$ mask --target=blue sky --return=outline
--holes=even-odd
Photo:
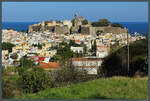
[[[2,2],[2,21],[5,22],[39,22],[43,20],[51,20],[49,19],[58,20],[63,20],[65,19],[72,20],[73,17],[76,12],[79,16],[82,16],[88,20],[91,21],[96,21],[101,18],[105,18],[111,21],[112,22],[147,22],[148,20],[148,2]]]

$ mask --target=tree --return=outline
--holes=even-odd
[[[27,31],[23,29],[24,30],[20,31],[25,33]]]
[[[11,43],[7,42],[3,42],[2,45],[2,50],[8,50],[8,52],[12,52],[12,49],[15,45]]]
[[[28,69],[32,67],[35,67],[35,63],[32,61],[25,58],[21,58],[19,62],[20,62],[19,68],[18,66],[17,69],[19,75],[20,75]]]
[[[72,46],[76,47],[80,47],[82,45],[76,44],[74,40],[70,40],[69,44],[70,48]]]
[[[12,28],[7,28],[5,29],[9,30],[18,31],[16,29]]]
[[[88,20],[84,19],[86,20],[83,20],[82,23],[83,25],[87,25],[88,24]]]
[[[47,71],[45,71],[41,68],[39,67],[35,67],[37,68],[32,68],[30,71],[26,72],[25,72],[21,75],[22,85],[23,83],[23,88],[25,91],[26,92],[31,93],[35,93],[41,90],[43,90],[49,87],[51,87],[50,76],[47,76],[49,75],[45,72]]]
[[[110,25],[113,27],[118,27],[122,28],[124,27],[120,24],[118,23],[114,23]]]
[[[31,46],[38,47],[38,49],[42,49],[42,46],[44,45],[37,43],[39,44],[35,44]]]
[[[102,30],[98,30],[96,33],[97,37],[98,36],[102,33],[104,32]]]
[[[98,22],[93,22],[92,25],[94,27],[99,27],[100,25],[100,23]]]
[[[96,40],[94,40],[94,44],[92,46],[92,51],[94,56],[96,56],[97,47]]]
[[[52,62],[57,62],[61,60],[61,56],[59,55],[54,55],[51,59]]]
[[[102,65],[98,70],[99,76],[103,75],[102,74],[106,76],[115,76],[113,75],[118,76],[122,74],[120,73],[124,73],[122,70],[122,58],[118,55],[114,53],[112,53],[112,54],[104,58]]]
[[[93,21],[92,26],[97,27],[103,27],[111,25],[110,24],[110,22],[106,19],[99,19],[99,21],[98,22],[94,22]]]
[[[42,26],[32,26],[33,31],[37,31],[35,32],[40,31],[41,27]]]
[[[28,68],[33,67],[35,66],[34,62],[25,58],[21,58],[20,61],[20,67]]]
[[[18,54],[17,53],[13,53],[10,57],[13,59],[17,59],[18,58]]]
[[[73,52],[71,51],[69,46],[64,46],[63,48],[59,48],[57,51],[57,54],[61,56],[63,60],[64,59],[68,59],[72,57],[73,56]]]
[[[100,26],[109,26],[110,24],[110,22],[106,19],[99,19]]]
[[[54,83],[55,87],[56,85],[61,86],[63,85],[61,84],[69,84],[81,82],[86,81],[89,79],[88,76],[87,71],[85,70],[80,70],[73,66],[71,62],[72,61],[68,61],[66,65],[64,67],[63,66],[61,70],[56,71],[56,75]]]
[[[84,45],[83,52],[85,55],[87,52],[87,47],[88,46]]]

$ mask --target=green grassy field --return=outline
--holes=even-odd
[[[105,78],[93,80],[88,82],[84,82],[69,86],[60,88],[50,88],[43,91],[41,91],[35,94],[24,94],[20,97],[14,98],[17,99],[148,99],[148,77],[140,78],[134,78],[116,77],[110,77],[112,78],[103,79]]]

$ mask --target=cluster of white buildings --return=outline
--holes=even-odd
[[[102,61],[102,59],[108,55],[111,50],[110,51],[110,46],[116,43],[117,42],[119,42],[119,45],[126,45],[127,43],[127,33],[117,34],[107,33],[103,33],[96,37],[89,34],[85,34],[79,33],[64,35],[66,34],[57,34],[53,32],[46,31],[42,32],[35,32],[29,33],[19,32],[12,30],[2,30],[2,42],[7,42],[11,43],[15,45],[12,49],[12,52],[8,52],[8,50],[2,50],[2,65],[6,67],[9,66],[14,65],[14,61],[19,61],[23,56],[34,57],[38,58],[36,62],[37,64],[38,59],[43,62],[45,63],[49,63],[51,58],[57,53],[57,50],[55,49],[51,49],[51,47],[57,45],[63,41],[69,43],[71,39],[72,41],[73,39],[76,44],[84,44],[86,47],[86,51],[87,57],[77,58],[73,58],[72,60],[74,65],[81,68],[81,67],[85,67],[89,74],[97,74],[97,67],[99,67],[101,65]],[[91,51],[89,51],[94,43],[95,40],[97,49],[95,57],[91,59],[90,52]],[[71,46],[71,49],[73,52],[82,53],[84,52],[84,47],[77,47]],[[129,42],[132,42],[141,39],[145,38],[145,37],[138,35],[131,37],[129,34]],[[18,54],[18,58],[15,60],[10,57],[10,56],[15,53],[16,53]],[[64,21],[64,24],[70,25],[69,24],[66,20],[66,23]],[[53,65],[52,61],[51,63],[51,67]],[[39,45],[42,47],[37,47]]]

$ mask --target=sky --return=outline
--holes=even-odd
[[[112,22],[147,22],[148,20],[148,2],[2,2],[2,22],[33,22],[48,21],[52,19],[55,20],[67,20],[65,19],[72,20],[76,12],[78,14],[78,16],[82,16],[86,19],[90,21],[97,21],[100,19],[106,18],[107,19]]]

